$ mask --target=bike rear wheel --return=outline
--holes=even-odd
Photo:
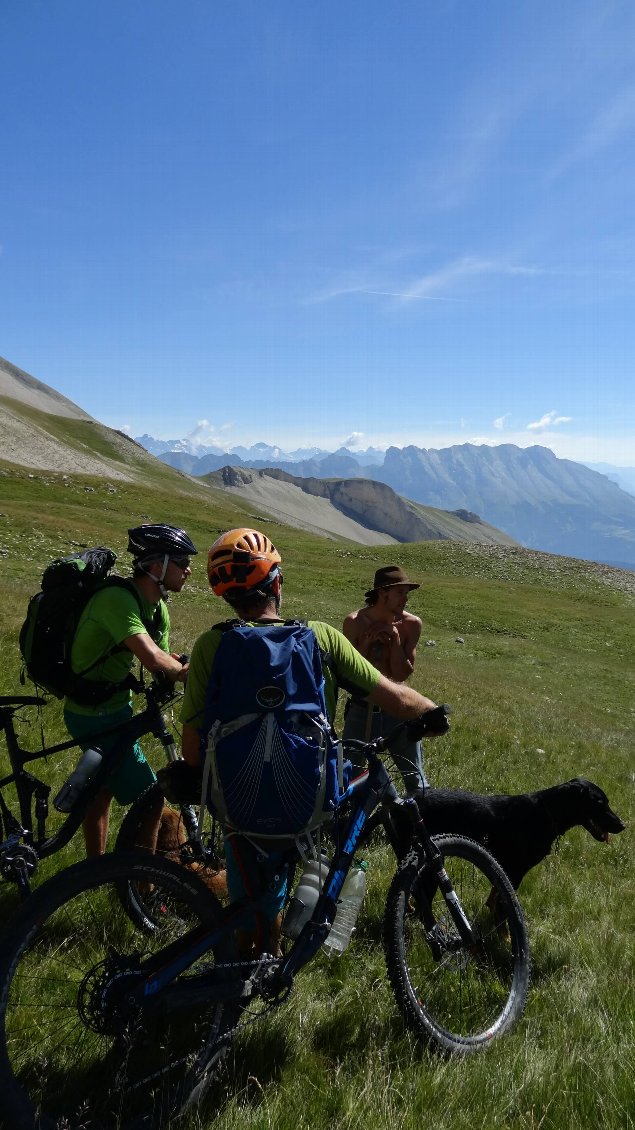
[[[493,857],[479,845],[461,837],[440,836],[433,839],[443,856],[445,869],[472,930],[473,942],[464,943],[435,877],[433,866],[420,848],[409,853],[397,872],[388,893],[384,923],[384,946],[389,977],[399,1008],[410,1026],[439,1049],[450,1052],[467,1053],[488,1045],[490,1041],[508,1030],[522,1013],[527,999],[530,965],[527,932],[519,902],[508,878]]]
[[[183,869],[138,852],[126,859],[110,856],[76,865],[39,888],[16,916],[4,946],[0,971],[0,1090],[7,1124],[21,1130],[137,1130],[167,1125],[201,1090],[228,1046],[236,1003],[188,1002],[186,1007],[170,1010],[156,1006],[130,1007],[126,982],[134,987],[137,964],[199,925],[212,929],[218,925],[223,911],[213,896]],[[152,886],[166,909],[152,932],[137,929],[120,903],[118,888],[127,879]],[[235,960],[232,932],[181,975],[181,983],[215,963]]]

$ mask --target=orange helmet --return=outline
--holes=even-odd
[[[265,587],[272,571],[278,574],[277,566],[281,563],[281,558],[273,543],[263,534],[250,528],[237,528],[222,534],[209,549],[207,570],[210,587],[218,597]]]

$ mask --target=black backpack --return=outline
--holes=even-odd
[[[44,571],[41,588],[29,601],[26,618],[19,634],[19,645],[28,677],[45,691],[59,698],[69,696],[83,705],[100,705],[125,685],[127,680],[119,683],[86,679],[85,675],[109,656],[122,649],[125,645],[117,644],[78,675],[72,672],[70,659],[73,640],[80,616],[89,599],[104,587],[115,585],[126,588],[136,597],[142,615],[141,597],[132,581],[109,574],[116,560],[116,554],[108,548],[99,547],[68,557],[54,560]],[[153,638],[157,635],[161,617],[159,605],[151,623],[141,616],[148,633]]]

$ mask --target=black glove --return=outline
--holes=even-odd
[[[157,771],[157,780],[166,799],[175,804],[191,805],[200,803],[202,784],[202,766],[192,766],[183,760],[178,760],[170,763]]]
[[[417,718],[407,723],[405,730],[409,741],[418,741],[422,738],[441,735],[447,732],[450,726],[448,715],[450,711],[450,706],[443,704],[423,713]]]

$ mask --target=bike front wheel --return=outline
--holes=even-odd
[[[486,850],[474,842],[455,836],[440,836],[434,838],[461,909],[471,928],[471,938],[466,941],[457,925],[457,910],[450,906],[437,881],[434,866],[420,847],[412,851],[399,867],[388,893],[384,923],[384,945],[389,979],[400,1009],[410,1026],[440,1050],[465,1054],[488,1045],[492,1039],[509,1030],[525,1008],[528,990],[530,963],[526,926],[516,894],[502,868]]]
[[[137,1130],[168,1125],[202,1090],[228,1046],[234,1005],[189,999],[186,1007],[147,1006],[131,1005],[131,991],[139,981],[139,965],[195,928],[215,929],[223,912],[216,899],[183,868],[137,853],[119,861],[114,855],[81,863],[60,874],[37,890],[17,915],[5,943],[0,970],[0,1088],[6,1124],[21,1130]],[[118,893],[122,882],[130,880],[149,887],[165,910],[152,933],[137,928],[123,908]],[[214,963],[234,961],[233,934],[228,933],[173,983],[187,988],[187,977],[209,971]]]

